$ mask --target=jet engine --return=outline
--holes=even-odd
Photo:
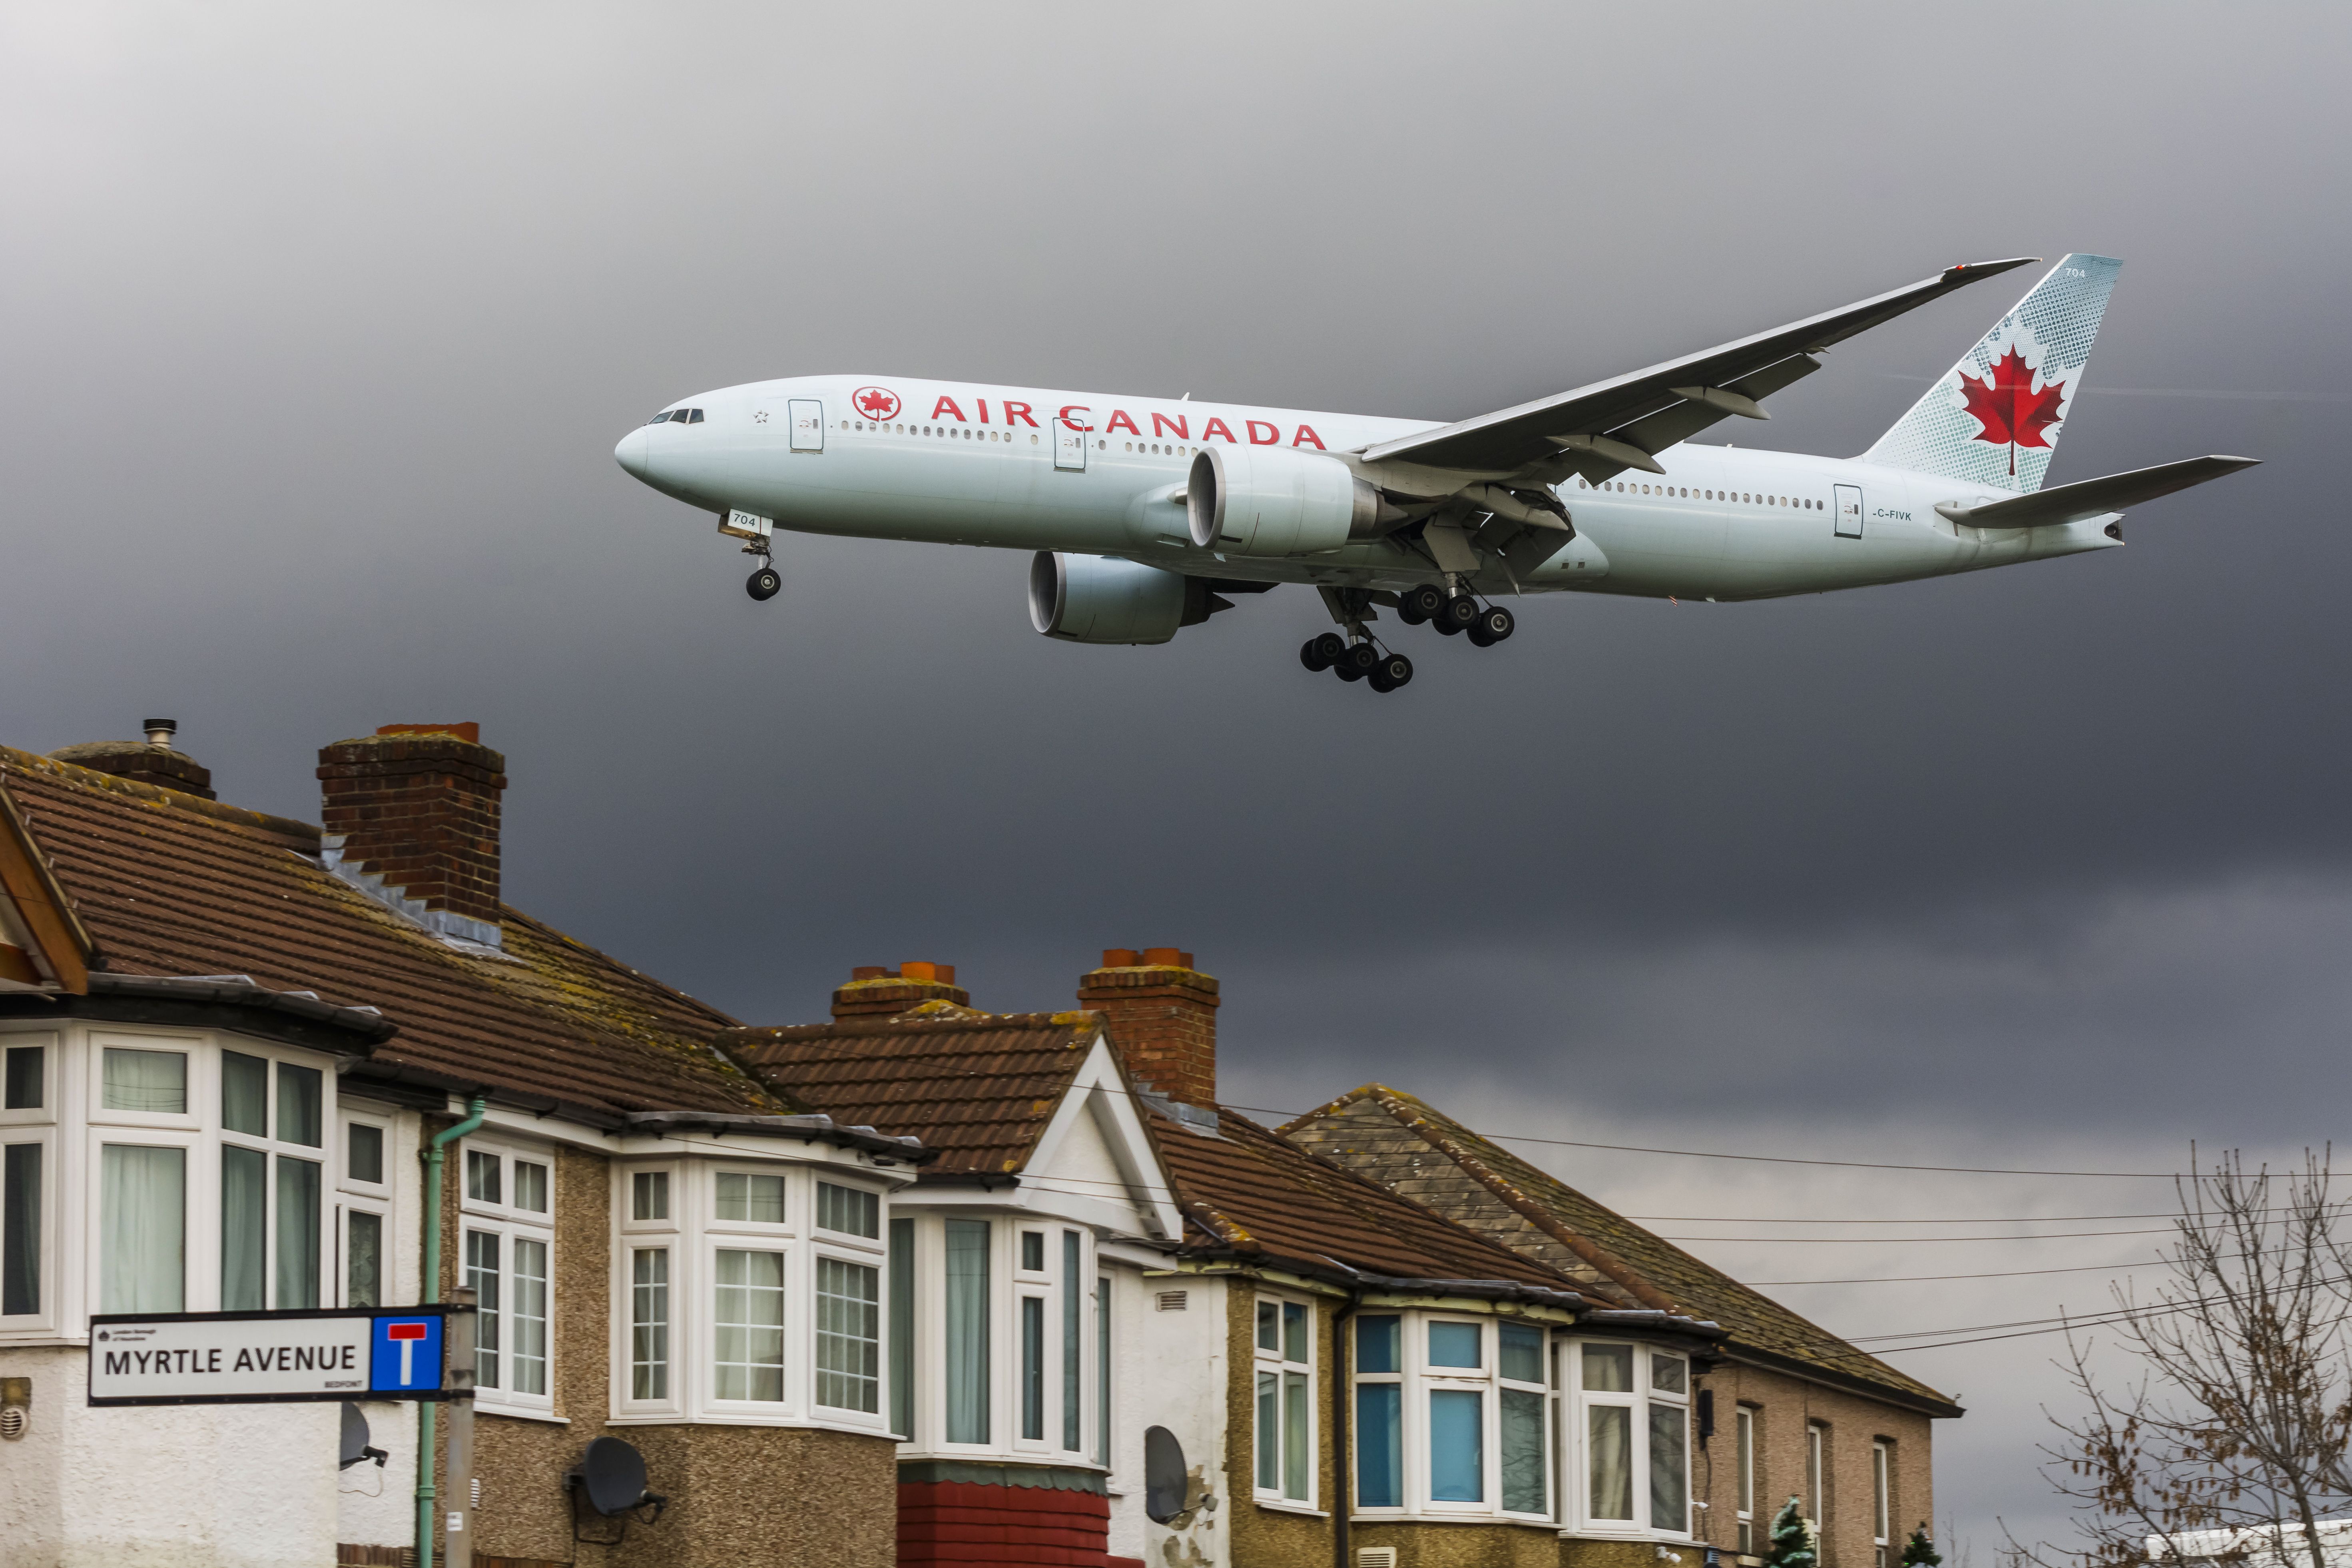
[[[1029,585],[1030,616],[1034,628],[1043,635],[1068,641],[1100,644],[1156,644],[1170,641],[1181,626],[1203,621],[1212,609],[1207,581],[1112,557],[1039,551],[1033,560]]]
[[[1190,536],[1196,546],[1229,554],[1291,556],[1335,550],[1353,539],[1369,538],[1395,509],[1384,507],[1377,491],[1329,456],[1277,447],[1208,446],[1202,448],[1191,464],[1185,493]]]

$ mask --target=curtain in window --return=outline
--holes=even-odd
[[[879,1407],[879,1282],[877,1269],[833,1258],[819,1258],[817,1268],[816,1403],[829,1407],[875,1413]]]
[[[276,1161],[278,1198],[276,1306],[280,1309],[316,1308],[319,1304],[320,1268],[320,1245],[322,1167],[318,1163],[280,1157]]]
[[[264,1138],[268,1136],[268,1104],[269,1064],[263,1058],[234,1051],[223,1051],[221,1061],[222,1085],[222,1127],[226,1131]]]
[[[1593,1519],[1628,1521],[1633,1518],[1631,1443],[1632,1409],[1623,1405],[1594,1405],[1588,1408],[1589,1512]]]
[[[226,1144],[221,1149],[221,1306],[224,1310],[258,1310],[266,1307],[268,1156],[261,1151]]]
[[[1530,1513],[1549,1513],[1549,1504],[1544,1434],[1547,1396],[1535,1391],[1506,1389],[1499,1393],[1502,1506],[1508,1510]]]
[[[1304,1373],[1286,1371],[1283,1374],[1284,1396],[1283,1462],[1282,1491],[1286,1498],[1303,1501],[1310,1496],[1308,1436],[1311,1429],[1308,1410],[1308,1377]]]
[[[186,1113],[186,1058],[184,1054],[107,1047],[102,1058],[102,1106],[108,1110],[178,1114]]]
[[[278,1065],[278,1138],[281,1141],[315,1148],[323,1147],[322,1119],[322,1073],[318,1069],[282,1062]]]
[[[42,1145],[36,1143],[7,1144],[0,1167],[0,1315],[26,1315],[40,1311],[40,1254],[42,1204]]]
[[[669,1254],[667,1248],[635,1249],[633,1260],[632,1349],[632,1399],[662,1400],[668,1398],[667,1377],[669,1367]]]
[[[1256,1427],[1256,1488],[1276,1490],[1280,1483],[1280,1420],[1281,1415],[1279,1378],[1276,1373],[1262,1370],[1255,1373]]]
[[[989,1313],[990,1273],[990,1221],[946,1220],[945,1225],[945,1358],[947,1419],[946,1441],[985,1444],[990,1440]]]
[[[185,1152],[178,1148],[105,1144],[101,1163],[101,1310],[109,1312],[175,1311],[184,1310]]]
[[[716,1252],[715,1395],[720,1399],[774,1401],[782,1400],[783,1329],[783,1255],[778,1252],[724,1249]]]
[[[477,1347],[477,1384],[482,1388],[501,1387],[500,1238],[493,1233],[468,1231],[466,1235],[466,1284],[477,1292],[476,1340]]]
[[[1062,1448],[1075,1452],[1083,1448],[1083,1412],[1081,1401],[1082,1351],[1081,1306],[1084,1293],[1080,1275],[1082,1247],[1077,1232],[1066,1230],[1062,1233],[1063,1247],[1062,1298]]]
[[[1402,1506],[1402,1387],[1396,1384],[1360,1384],[1356,1390],[1357,1505],[1362,1509]]]
[[[517,1393],[540,1395],[548,1394],[549,1281],[548,1275],[548,1245],[543,1241],[518,1238],[511,1242],[512,1300],[510,1304],[513,1388]]]
[[[1438,1501],[1484,1501],[1483,1471],[1483,1392],[1442,1389],[1432,1391],[1429,1397],[1431,1478],[1431,1498]]]
[[[1687,1464],[1687,1414],[1683,1406],[1654,1403],[1649,1406],[1649,1438],[1651,1527],[1656,1531],[1686,1531],[1689,1526]]]
[[[345,1267],[347,1305],[357,1307],[373,1307],[381,1304],[382,1216],[370,1212],[352,1210],[346,1215]]]
[[[893,1433],[903,1439],[913,1438],[914,1384],[915,1295],[914,1221],[894,1217],[889,1223],[888,1247],[890,1331],[889,1371]]]

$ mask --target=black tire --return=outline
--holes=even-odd
[[[1490,605],[1481,612],[1478,624],[1486,633],[1488,646],[1507,640],[1515,629],[1515,618],[1510,611],[1500,605]]]
[[[1495,640],[1487,632],[1483,616],[1480,619],[1473,622],[1465,634],[1467,639],[1475,646],[1482,648],[1491,647]]]
[[[1307,640],[1300,649],[1300,660],[1308,671],[1319,673],[1330,668],[1347,645],[1336,633],[1327,633]]]
[[[773,597],[781,591],[782,581],[779,573],[772,567],[761,567],[751,574],[746,584],[746,591],[753,600],[763,602]]]
[[[1400,595],[1399,616],[1407,625],[1425,625],[1434,618],[1443,608],[1445,597],[1442,590],[1433,584],[1423,584],[1406,591]]]
[[[1392,690],[1409,684],[1412,678],[1413,670],[1411,660],[1402,654],[1391,653],[1383,658],[1372,679],[1377,689]],[[1386,685],[1380,684],[1385,679]]]
[[[1440,630],[1449,635],[1466,630],[1477,620],[1480,611],[1477,601],[1466,593],[1447,598],[1434,619]]]
[[[1368,641],[1348,645],[1334,665],[1334,669],[1343,680],[1352,681],[1360,680],[1373,672],[1380,664],[1380,653]]]
[[[1395,683],[1387,676],[1385,662],[1376,667],[1366,679],[1369,685],[1375,691],[1384,694],[1395,690]]]

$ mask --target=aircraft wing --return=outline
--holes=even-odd
[[[1936,277],[1830,312],[1584,387],[1371,447],[1361,455],[1366,463],[1390,461],[1557,482],[1580,470],[1593,482],[1631,467],[1663,472],[1650,457],[1732,414],[1762,419],[1761,399],[1820,367],[1811,354],[1968,285],[2039,258],[2022,258],[1955,266]]]
[[[2007,528],[2053,527],[2122,511],[2129,507],[2221,478],[2258,463],[2257,459],[2215,454],[2070,484],[1972,507],[1957,502],[1939,503],[1935,510],[1950,521],[1975,527]]]

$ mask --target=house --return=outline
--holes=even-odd
[[[1744,1551],[1734,1519],[1802,1484],[1831,1527],[1830,1568],[1864,1568],[1855,1499],[1927,1517],[1927,1422],[1951,1405],[1399,1092],[1369,1085],[1278,1131],[1216,1103],[1218,982],[1176,949],[1107,951],[1063,1010],[990,1014],[937,963],[856,970],[817,1024],[750,1027],[545,926],[503,900],[498,845],[506,762],[468,725],[394,726],[321,749],[320,826],[225,805],[168,734],[47,757],[0,750],[0,1508],[22,1563],[404,1563],[440,1486],[425,1409],[392,1404],[89,1408],[84,1395],[91,1313],[337,1307],[477,1297],[476,1568],[762,1563],[1433,1567],[1489,1563],[1630,1568],[1708,1546]],[[564,1478],[597,1437],[634,1445],[668,1505],[656,1522],[592,1515]],[[383,1459],[338,1469],[353,1418]]]

